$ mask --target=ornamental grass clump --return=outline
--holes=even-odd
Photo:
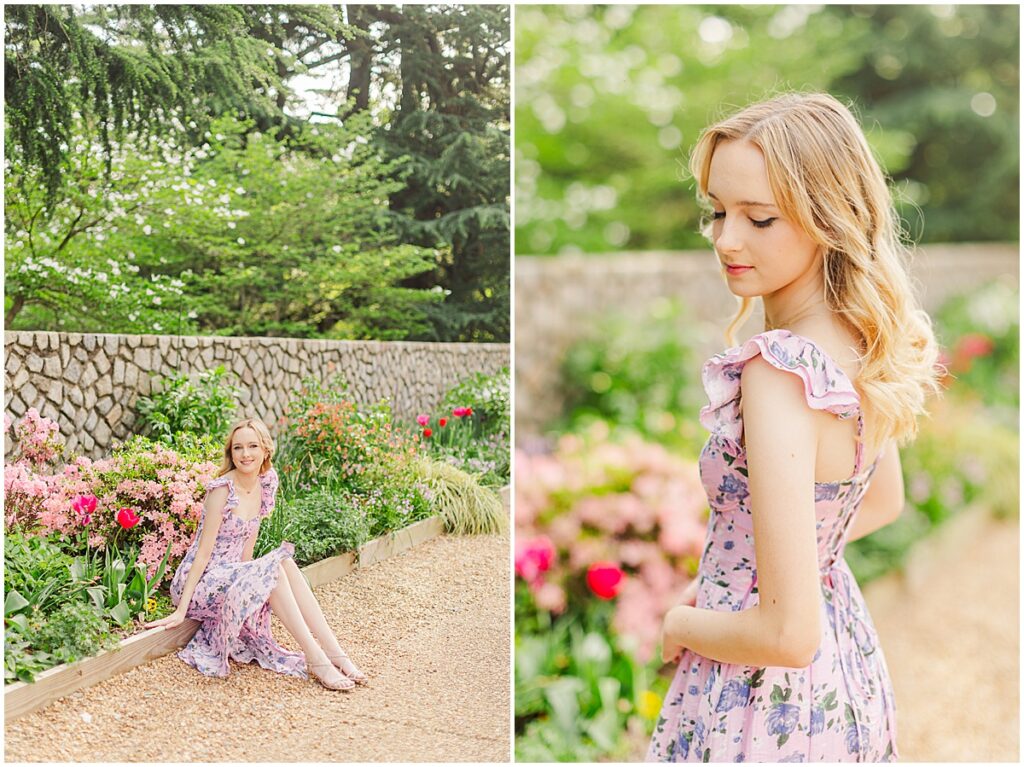
[[[431,505],[442,518],[449,533],[465,534],[504,533],[508,528],[508,518],[499,494],[493,489],[482,486],[474,476],[448,464],[422,457],[415,464],[416,474],[431,492]]]

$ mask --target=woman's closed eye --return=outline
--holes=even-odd
[[[766,219],[760,220],[748,217],[752,224],[757,228],[766,228],[772,225],[772,224],[776,219],[776,217],[770,217]],[[724,218],[726,214],[724,211],[713,211],[713,220],[720,220]]]

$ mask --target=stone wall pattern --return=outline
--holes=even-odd
[[[310,375],[325,381],[341,372],[356,402],[371,404],[387,396],[397,417],[407,418],[433,410],[448,389],[476,371],[492,374],[511,362],[508,344],[431,343],[311,340],[299,339],[95,334],[22,331],[5,333],[4,411],[16,421],[31,407],[57,421],[68,448],[94,459],[107,454],[112,444],[131,435],[136,417],[134,403],[138,396],[152,394],[161,377],[182,372],[196,373],[222,365],[237,375],[241,390],[239,415],[260,417],[273,429],[303,377]],[[5,441],[5,456],[13,446],[9,437]]]
[[[559,367],[570,345],[592,333],[596,321],[612,313],[633,313],[641,317],[660,299],[676,299],[685,305],[694,322],[694,339],[703,360],[726,348],[723,333],[738,305],[721,275],[714,255],[708,251],[679,251],[545,257],[516,256],[515,263],[515,399],[517,443],[538,432],[561,412],[563,399]],[[968,291],[989,280],[1000,277],[1019,285],[1019,251],[1017,243],[926,245],[915,251],[909,268],[926,311],[935,311],[947,297]],[[763,328],[763,315],[757,307],[736,337],[746,339]]]

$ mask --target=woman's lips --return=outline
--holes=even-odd
[[[754,268],[750,266],[736,265],[726,265],[726,270],[728,274],[733,275],[737,275],[742,274]]]

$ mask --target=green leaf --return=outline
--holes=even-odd
[[[5,602],[5,618],[13,613],[20,611],[26,607],[30,606],[30,602],[26,599],[16,590],[11,590],[7,595]]]
[[[116,606],[109,611],[110,616],[122,627],[127,625],[130,623],[132,616],[128,604],[124,601],[120,601]]]

